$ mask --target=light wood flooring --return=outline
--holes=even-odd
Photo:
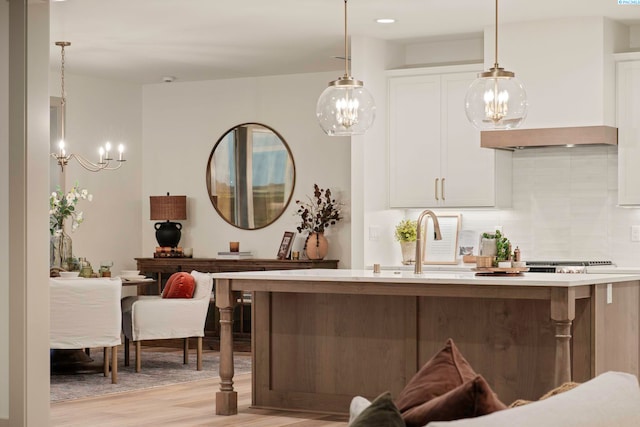
[[[51,426],[80,426],[103,427],[116,426],[120,427],[131,426],[141,427],[150,426],[173,426],[188,427],[192,426],[275,427],[281,426],[300,427],[335,427],[347,425],[347,417],[343,416],[296,412],[288,412],[250,408],[251,394],[251,374],[239,374],[234,377],[234,387],[238,393],[238,416],[215,416],[215,394],[219,387],[218,378],[149,389],[55,403],[51,403]]]

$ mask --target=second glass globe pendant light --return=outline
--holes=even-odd
[[[317,102],[316,113],[320,126],[327,135],[334,136],[347,136],[364,134],[371,126],[375,118],[375,103],[373,97],[365,87],[363,82],[352,77],[349,72],[348,38],[347,25],[347,0],[344,0],[344,29],[345,73],[343,77],[329,83],[329,85],[320,96]]]
[[[516,78],[514,73],[499,67],[498,60],[498,0],[495,0],[495,59],[494,66],[487,71],[480,73],[477,78],[468,89],[465,101],[465,109],[467,117],[474,126],[481,130],[495,130],[516,128],[522,123],[526,116],[528,106],[526,92],[522,83]]]

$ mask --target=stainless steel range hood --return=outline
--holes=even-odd
[[[617,128],[608,126],[588,126],[584,127],[573,127],[551,128],[504,130],[496,131],[481,131],[481,147],[512,150],[530,148],[537,148],[553,146],[559,146],[568,147],[580,145],[617,145]]]

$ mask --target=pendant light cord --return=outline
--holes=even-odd
[[[498,0],[495,0],[495,59],[494,68],[499,68],[498,61]]]
[[[64,43],[61,47],[61,112],[62,116],[60,122],[61,120],[61,136],[63,142],[66,138],[65,131],[65,126],[66,116],[65,112],[66,108],[65,85],[65,46]]]
[[[344,39],[345,61],[345,77],[349,77],[349,64],[348,47],[347,16],[347,0],[344,0],[344,35],[345,33]]]
[[[61,103],[63,106],[66,102],[65,97],[65,46],[61,44]]]
[[[61,133],[60,133],[62,141],[66,140],[65,139],[66,115],[66,105],[65,82],[65,47],[70,46],[71,42],[60,41],[55,43],[56,45],[61,47],[61,103],[60,101],[61,109]]]

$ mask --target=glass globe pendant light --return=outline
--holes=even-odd
[[[330,83],[317,100],[316,113],[320,126],[328,136],[344,136],[364,134],[373,123],[375,116],[375,103],[373,97],[365,87],[362,81],[354,79],[349,73],[349,66],[347,26],[347,0],[344,0],[345,37],[344,41],[345,57],[345,72],[344,76]]]
[[[478,78],[471,84],[467,92],[465,102],[465,109],[468,120],[479,130],[489,130],[512,129],[518,127],[526,117],[528,104],[525,89],[522,83],[516,78],[514,73],[499,67],[498,60],[498,0],[495,0],[495,59],[494,66],[487,71],[478,74]]]

